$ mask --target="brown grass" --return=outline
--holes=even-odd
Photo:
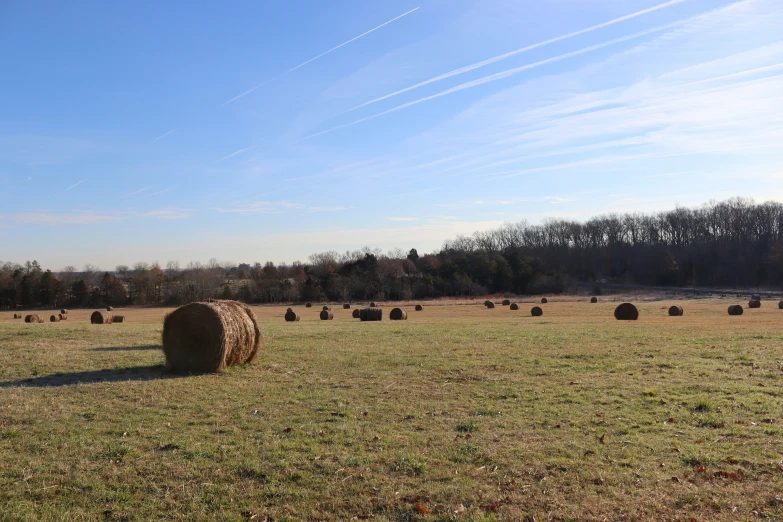
[[[389,320],[407,320],[408,316],[407,311],[401,308],[397,307],[392,309],[389,315]]]
[[[615,308],[614,315],[615,319],[620,320],[637,320],[639,316],[639,312],[635,305],[631,303],[622,303]]]
[[[162,336],[163,350],[168,368],[176,371],[198,373],[217,373],[230,366],[252,362],[259,350],[261,335],[254,312],[241,302],[220,300],[211,302],[198,302],[182,306],[166,316],[164,320]]]

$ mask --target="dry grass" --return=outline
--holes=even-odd
[[[737,317],[727,317],[725,301],[687,301],[688,315],[668,317],[669,303],[634,301],[641,313],[637,322],[614,321],[614,303],[586,304],[586,299],[548,303],[546,317],[532,318],[501,307],[489,313],[481,303],[452,306],[430,303],[425,314],[411,314],[406,322],[359,323],[341,309],[330,322],[308,314],[293,328],[282,320],[286,307],[254,308],[266,338],[257,360],[249,366],[231,368],[223,374],[181,377],[165,374],[159,342],[164,310],[125,310],[130,322],[102,329],[89,326],[89,311],[73,310],[67,323],[31,325],[13,321],[11,312],[0,314],[0,392],[3,396],[0,420],[0,520],[374,520],[383,521],[438,520],[494,521],[507,520],[783,520],[783,445],[782,434],[783,324],[780,310],[767,304]]]

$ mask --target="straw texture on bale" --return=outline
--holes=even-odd
[[[109,306],[107,306],[106,310],[109,311],[113,311],[113,307]]]
[[[415,304],[415,311],[423,311],[423,306],[421,304],[417,304],[416,306]]]
[[[407,318],[407,311],[403,309],[399,308],[395,308],[391,310],[389,317],[390,320],[406,320]]]
[[[750,300],[748,304],[748,307],[751,308],[760,308],[761,306],[761,301],[759,300]]]
[[[22,317],[23,316],[19,313],[15,313],[13,317],[15,319],[21,319]],[[780,302],[783,303],[783,301]],[[782,309],[783,307],[783,306],[781,307]]]
[[[542,297],[540,302],[543,304],[544,304],[548,303],[548,299],[546,297]]]
[[[113,315],[112,318],[112,323],[124,323],[125,321],[125,316],[119,315]]]
[[[598,298],[596,297],[591,297],[590,302],[591,303],[596,303],[598,302]]]
[[[519,305],[516,303],[512,303],[510,306],[510,310],[519,310]]]
[[[495,304],[494,303],[490,301],[486,301],[485,304],[486,307],[490,309],[494,308],[495,306]]]
[[[376,303],[375,302],[371,302],[370,305],[371,308],[375,308],[376,307]]]
[[[299,321],[300,317],[298,313],[294,312],[291,308],[289,308],[286,313],[284,317],[286,322],[292,322]]]
[[[343,306],[343,309],[350,309],[351,307],[351,305],[347,303],[346,302]]]
[[[67,314],[68,312],[68,310],[66,309],[61,309],[60,312],[62,314]]]
[[[320,319],[323,320],[331,320],[335,317],[334,316],[333,312],[330,310],[322,310],[320,313]]]
[[[108,324],[112,323],[112,315],[101,311],[96,311],[91,314],[90,320],[91,324]]]
[[[617,306],[614,312],[614,317],[618,320],[637,320],[639,315],[638,310],[632,303],[622,303]]]
[[[50,316],[50,322],[59,322],[60,320],[60,319],[59,315],[54,314]]]
[[[217,373],[229,366],[243,364],[252,362],[257,355],[261,339],[261,334],[255,314],[248,306],[241,302],[225,300],[216,300],[211,302],[197,302],[182,306],[165,317],[162,336],[163,348],[167,366],[175,371],[201,373],[208,372]]]
[[[35,314],[30,314],[26,316],[25,317],[25,322],[28,323],[42,323],[44,322],[44,318]]]
[[[312,303],[309,302],[305,304],[305,307],[308,308],[312,307]]]
[[[538,317],[543,315],[543,311],[541,307],[538,306],[534,306],[531,310],[531,315],[535,317]]]
[[[682,316],[684,312],[682,306],[674,305],[668,309],[668,315],[671,316]]]
[[[730,305],[728,309],[728,314],[733,316],[737,316],[742,315],[744,311],[741,305]]]
[[[59,316],[60,320],[67,320],[67,314],[65,313],[60,313]]]
[[[382,309],[376,308],[368,308],[360,310],[360,321],[381,321],[383,317]]]
[[[505,306],[509,306],[511,304],[510,300],[506,299],[502,301],[502,305]]]
[[[357,308],[353,310],[352,315],[353,318],[360,318],[360,309]]]

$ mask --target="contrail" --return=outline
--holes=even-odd
[[[240,94],[220,105],[219,107],[223,107],[280,78],[315,60],[324,56],[340,48],[397,20],[419,9],[419,7],[417,7],[361,34],[306,61],[284,72],[279,75],[256,86]],[[672,0],[675,1],[685,1],[683,0]]]
[[[65,189],[65,191],[68,191],[74,188],[79,185],[85,181],[85,179],[79,181]]]
[[[175,128],[160,136],[151,141],[151,143],[154,143],[170,135],[179,129],[177,129]]]
[[[297,140],[302,141],[315,137],[343,128],[367,121],[412,106],[440,97],[511,76],[523,71],[531,69],[613,45],[649,34],[684,24],[689,19],[659,26],[605,42],[587,47],[551,58],[543,60],[490,75],[468,82],[459,85],[436,94],[403,104],[388,110],[316,133]]]
[[[218,162],[226,160],[244,152],[258,148],[261,145],[257,145],[255,146],[247,147],[237,150],[236,151],[225,156],[219,159]]]
[[[687,0],[671,0],[664,3],[642,10],[596,25],[524,47],[510,52],[445,73],[408,87],[368,101],[347,110],[340,114],[346,113],[418,88],[438,81],[462,74],[528,51],[588,33],[674,5],[681,3]]]

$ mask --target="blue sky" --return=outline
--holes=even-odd
[[[2,2],[0,12],[0,261],[36,260],[53,269],[89,263],[107,269],[140,261],[292,262],[319,251],[365,247],[436,250],[446,238],[522,220],[534,223],[553,217],[583,219],[606,212],[653,211],[736,196],[783,201],[783,3],[779,0],[507,0],[406,0],[394,2],[301,1],[281,2]]]

